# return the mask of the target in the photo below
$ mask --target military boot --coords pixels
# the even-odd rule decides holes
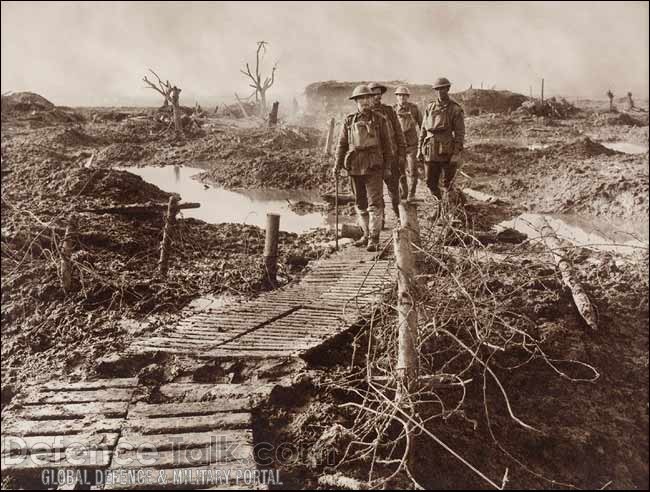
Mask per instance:
[[[367,246],[369,233],[369,217],[366,213],[365,215],[358,215],[358,222],[363,232],[362,237],[354,242],[353,241],[353,245],[357,247],[363,247]]]
[[[374,252],[378,251],[379,247],[379,237],[383,220],[384,215],[383,210],[380,210],[379,213],[370,215],[369,230],[369,236],[367,248],[367,251]]]

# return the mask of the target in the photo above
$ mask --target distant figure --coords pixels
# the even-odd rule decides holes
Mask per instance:
[[[606,94],[609,99],[609,111],[612,112],[613,112],[613,102],[614,94],[610,91],[612,90],[608,90]]]
[[[425,112],[419,138],[417,158],[425,162],[425,172],[427,185],[432,194],[440,201],[443,197],[439,185],[440,176],[444,173],[444,185],[448,192],[452,189],[456,173],[460,165],[460,154],[463,150],[465,135],[464,113],[461,105],[449,97],[449,91],[451,84],[448,79],[441,77],[436,80],[433,88],[436,94],[436,98],[428,106]]]
[[[630,92],[627,93],[628,103],[628,111],[630,111],[634,109],[635,108],[633,99],[632,98],[632,93]]]
[[[298,102],[294,96],[293,101],[293,113],[296,114],[299,112],[299,107]]]

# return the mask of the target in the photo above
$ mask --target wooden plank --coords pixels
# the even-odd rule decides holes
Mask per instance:
[[[229,384],[207,383],[169,383],[159,388],[160,393],[167,398],[174,399],[182,398],[186,401],[200,401],[209,398],[210,400],[235,399],[241,399],[260,394],[269,394],[275,386],[273,383],[257,384],[253,385],[249,384]],[[188,400],[188,395],[192,398]]]
[[[125,432],[120,438],[116,451],[121,452],[124,450],[131,451],[139,448],[144,449],[154,449],[157,451],[166,451],[176,449],[187,449],[207,446],[218,443],[239,443],[251,445],[253,441],[252,430],[248,429],[236,430],[227,430],[217,429],[209,432],[203,432],[176,434],[163,434],[145,435]]]
[[[111,461],[112,450],[87,450],[82,450],[78,453],[69,453],[65,451],[50,453],[37,453],[25,456],[13,457],[7,457],[2,460],[1,468],[3,475],[18,472],[32,471],[44,468],[71,468],[78,469],[101,468],[107,468]]]
[[[151,448],[145,448],[135,451],[122,452],[116,455],[113,461],[117,467],[124,469],[148,467],[154,468],[189,467],[211,466],[218,463],[229,463],[239,461],[249,461],[253,463],[253,445],[246,443],[217,443],[206,447],[183,449],[171,451],[144,451]]]
[[[137,386],[137,378],[117,378],[113,379],[104,379],[92,381],[84,381],[71,383],[61,382],[51,382],[30,386],[43,391],[74,391],[79,390],[83,391],[113,388],[131,388]]]
[[[82,418],[88,415],[104,415],[108,417],[125,417],[129,402],[122,401],[120,402],[101,402],[70,404],[50,404],[20,407],[15,409],[15,414],[26,419],[39,420],[49,420]]]
[[[138,418],[145,417],[149,418],[168,417],[178,417],[194,415],[209,415],[224,412],[249,411],[251,406],[248,398],[244,399],[225,399],[202,402],[191,402],[160,404],[149,404],[139,403],[129,409],[128,418]]]
[[[33,392],[26,395],[21,398],[20,402],[24,404],[36,404],[40,403],[47,404],[78,403],[84,403],[104,401],[104,402],[125,401],[129,401],[134,393],[134,389],[128,388],[112,388],[110,389],[86,390],[65,391],[51,392],[53,391],[41,392]]]
[[[30,454],[46,451],[59,451],[78,446],[84,446],[90,449],[111,449],[116,445],[119,433],[84,433],[86,434],[62,435],[54,435],[23,437],[5,434],[2,435],[2,446],[1,451],[2,455],[19,454],[17,453]]]
[[[242,412],[238,413],[222,413],[211,415],[164,418],[143,418],[129,419],[126,424],[131,431],[138,431],[144,434],[155,434],[189,432],[200,432],[209,431],[215,429],[236,429],[249,428],[252,424],[251,414],[247,412]]]
[[[2,428],[3,434],[20,436],[72,435],[80,433],[93,432],[97,433],[106,432],[119,432],[125,419],[120,418],[116,419],[100,419],[84,418],[86,419],[62,420],[46,420],[44,421],[23,419],[8,421],[4,418]]]

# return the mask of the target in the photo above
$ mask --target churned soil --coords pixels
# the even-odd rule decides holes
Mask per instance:
[[[183,307],[201,295],[227,293],[247,298],[267,289],[260,265],[265,233],[257,227],[235,224],[211,224],[181,217],[173,236],[170,268],[166,280],[156,275],[163,225],[162,214],[126,215],[81,211],[127,204],[165,204],[171,194],[118,167],[177,164],[202,166],[204,179],[224,186],[331,190],[331,156],[323,155],[323,128],[297,124],[268,129],[261,121],[205,116],[199,126],[189,126],[184,139],[173,137],[155,109],[119,108],[58,109],[31,97],[2,113],[2,406],[26,383],[46,378],[84,378],[95,372],[97,359],[122,350],[134,339],[174,319]],[[494,353],[493,368],[509,397],[510,411],[494,382],[483,387],[484,372],[477,365],[466,376],[472,379],[461,411],[429,421],[428,429],[499,485],[507,468],[508,488],[579,487],[648,488],[648,249],[630,257],[572,248],[568,258],[598,313],[598,332],[586,329],[548,254],[539,245],[500,238],[487,245],[487,252],[507,259],[464,279],[463,289],[481,300],[497,299],[500,311],[526,321],[545,356],[533,357],[513,344]],[[647,144],[648,121],[643,112],[608,114],[599,107],[583,108],[566,120],[508,113],[468,116],[463,185],[504,198],[509,204],[467,202],[460,225],[478,238],[494,237],[491,226],[523,210],[648,221],[648,154],[627,155],[604,147],[600,142],[617,141]],[[342,384],[353,370],[364,372],[364,326],[313,357],[288,392],[275,396],[256,416],[256,433],[267,441],[296,443],[305,453],[301,463],[276,463],[288,488],[317,488],[319,475],[336,471],[317,457],[325,445],[344,452],[356,414],[342,403],[359,400]],[[418,438],[414,475],[426,488],[488,488],[486,483],[424,434]],[[296,281],[309,261],[328,253],[321,243],[332,239],[331,233],[322,230],[306,235],[280,233],[280,283]],[[433,262],[425,262],[427,303],[453,307],[458,330],[471,325],[471,308]],[[59,254],[71,212],[79,218],[72,261],[75,271],[72,293],[62,292]],[[362,481],[368,479],[369,461],[342,464],[335,470]],[[452,409],[459,394],[440,390],[441,403]],[[381,321],[384,330],[394,329],[394,311]],[[439,361],[435,345],[429,346],[432,365]],[[514,421],[509,411],[536,430],[526,429]],[[440,257],[452,271],[463,274],[451,260]],[[431,212],[421,207],[423,230]],[[399,476],[395,486],[410,486],[408,478]],[[436,411],[438,404],[421,408],[422,415]],[[299,203],[301,210],[315,210],[311,204]],[[375,471],[388,475],[391,464]],[[530,150],[532,143],[549,146]]]

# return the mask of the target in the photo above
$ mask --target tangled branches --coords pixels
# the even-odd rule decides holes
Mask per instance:
[[[365,463],[368,467],[368,484],[370,488],[382,488],[396,479],[408,480],[417,488],[422,488],[413,459],[414,441],[432,440],[452,455],[490,487],[503,489],[508,481],[507,467],[500,479],[491,478],[441,439],[435,431],[456,418],[470,424],[475,429],[481,424],[466,413],[470,398],[482,396],[483,416],[479,419],[484,422],[495,445],[519,465],[539,478],[558,485],[571,486],[547,479],[539,472],[532,470],[501,446],[492,428],[490,406],[499,405],[511,421],[526,432],[540,434],[540,430],[520,416],[511,401],[504,377],[535,361],[540,361],[562,378],[572,382],[593,382],[600,376],[595,367],[577,360],[559,360],[546,353],[536,318],[539,306],[546,299],[557,303],[561,287],[546,257],[537,258],[534,249],[525,244],[503,253],[496,253],[485,247],[467,227],[468,220],[461,208],[449,207],[432,219],[421,220],[422,247],[413,246],[419,256],[419,271],[415,309],[418,316],[418,352],[420,372],[419,385],[409,394],[403,394],[396,376],[397,347],[396,312],[393,297],[375,309],[367,322],[367,329],[358,334],[355,346],[365,347],[364,360],[355,352],[349,374],[330,383],[332,387],[349,395],[351,401],[346,404],[354,416],[350,440],[336,468],[341,469],[352,463]]]

